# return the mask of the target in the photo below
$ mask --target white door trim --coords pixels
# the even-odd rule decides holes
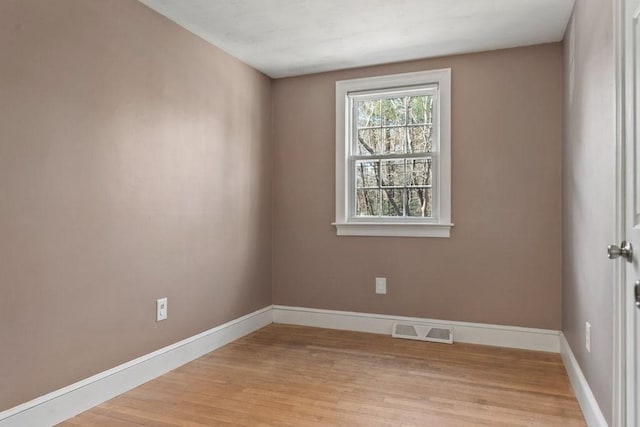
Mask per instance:
[[[613,244],[618,244],[625,239],[626,232],[625,227],[625,149],[624,128],[625,124],[624,115],[625,108],[624,85],[625,74],[624,69],[624,0],[614,0],[614,35],[615,105],[615,172],[614,229]],[[626,426],[626,340],[626,314],[624,296],[625,277],[626,275],[624,262],[615,262],[613,271],[614,311],[613,382],[613,426]]]
[[[636,172],[638,167],[635,153],[626,152],[629,144],[627,130],[630,120],[636,121],[637,113],[635,109],[631,115],[627,98],[628,84],[635,84],[628,80],[629,66],[635,66],[636,59],[627,57],[628,39],[629,34],[627,11],[628,0],[614,0],[615,77],[616,83],[616,180],[615,231],[616,245],[622,240],[630,239],[632,234],[637,232],[627,221],[626,211],[628,174]],[[634,317],[635,309],[629,312],[630,282],[635,277],[628,277],[629,264],[618,261],[614,274],[614,362],[613,413],[615,426],[640,426],[640,409],[636,408],[637,395],[640,391],[636,382],[635,339],[636,330]],[[637,259],[640,248],[636,248],[635,261]],[[633,64],[628,63],[633,59]]]

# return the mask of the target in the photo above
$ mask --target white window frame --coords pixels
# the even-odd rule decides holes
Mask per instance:
[[[336,213],[335,224],[338,236],[390,236],[413,237],[435,237],[450,238],[451,221],[451,68],[426,71],[340,81],[336,81]],[[433,163],[433,203],[432,218],[413,218],[400,217],[379,218],[356,217],[354,213],[355,193],[350,160],[354,130],[352,122],[353,99],[366,91],[399,90],[413,90],[417,87],[437,91],[437,104],[434,124],[435,134],[432,153],[429,154]]]

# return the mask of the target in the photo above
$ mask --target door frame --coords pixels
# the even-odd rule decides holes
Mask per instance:
[[[635,371],[631,365],[634,361],[629,356],[629,350],[634,344],[632,319],[628,314],[625,287],[627,286],[626,267],[625,262],[615,262],[614,267],[613,287],[614,297],[614,306],[613,391],[613,426],[626,426],[629,421],[635,419],[640,415],[635,407],[633,392],[628,391],[627,372]],[[614,31],[615,109],[615,185],[614,244],[618,244],[626,238],[627,231],[625,221],[626,196],[625,192],[626,164],[625,142],[626,135],[625,100],[625,6],[626,0],[614,0]]]
[[[625,174],[624,105],[625,101],[624,92],[624,27],[624,0],[614,0],[614,48],[615,96],[615,173],[614,228],[613,244],[617,244],[623,240],[626,233],[625,224]],[[614,266],[613,288],[614,294],[614,309],[613,384],[613,426],[626,426],[626,340],[626,313],[624,303],[623,292],[626,275],[624,263],[615,261]]]
[[[625,224],[625,174],[624,105],[625,101],[624,92],[624,27],[624,0],[614,0],[614,39],[615,105],[615,182],[614,229],[613,244],[618,244],[623,240],[626,233]],[[614,313],[613,380],[613,426],[626,426],[626,349],[627,345],[626,324],[626,315],[623,290],[626,276],[625,267],[622,262],[615,262],[613,270]]]

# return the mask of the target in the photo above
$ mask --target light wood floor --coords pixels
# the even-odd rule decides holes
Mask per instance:
[[[485,425],[496,426],[585,426],[584,421],[559,356],[555,354],[464,344],[449,345],[402,340],[380,335],[273,324],[67,421],[63,426],[221,426],[230,425],[253,426],[453,426]]]

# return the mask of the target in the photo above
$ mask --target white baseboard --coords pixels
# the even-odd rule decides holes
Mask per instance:
[[[391,334],[393,323],[400,321],[450,325],[454,327],[454,341],[461,342],[551,352],[559,353],[560,349],[559,342],[560,331],[507,326],[430,319],[341,311],[273,305],[273,323],[280,323],[383,334]]]
[[[455,341],[471,343],[560,353],[560,332],[551,330],[451,321],[329,310],[274,305],[269,306],[106,371],[0,413],[0,427],[50,426],[61,422],[208,353],[273,322],[280,323],[384,334],[391,334],[393,322],[401,321],[450,325],[454,327]],[[601,419],[604,420],[565,340],[565,345],[569,354],[580,377]],[[567,361],[564,361],[586,417],[587,410],[583,404]],[[598,426],[607,424],[588,424]]]
[[[83,380],[0,413],[0,427],[49,426],[59,423],[114,397],[227,344],[241,337],[272,323],[272,307],[269,306],[199,334]]]
[[[560,352],[563,362],[576,396],[579,403],[588,426],[591,427],[606,427],[607,423],[603,414],[574,355],[563,333],[560,333]]]

